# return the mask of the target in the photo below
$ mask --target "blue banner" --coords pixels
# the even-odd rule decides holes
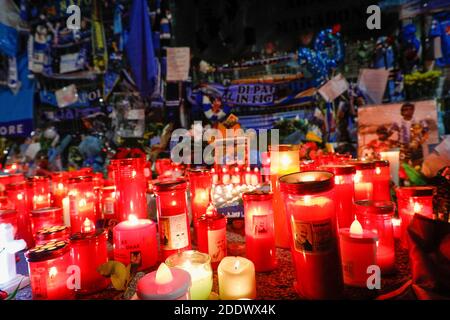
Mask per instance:
[[[16,94],[8,88],[4,87],[0,88],[0,135],[5,136],[28,136],[33,129],[33,121],[34,89],[34,81],[29,79],[28,78],[28,62],[27,55],[26,54],[17,57],[17,64],[20,84],[20,88]]]

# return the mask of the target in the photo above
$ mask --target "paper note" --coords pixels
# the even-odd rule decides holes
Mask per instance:
[[[184,81],[188,80],[190,63],[190,47],[174,47],[172,48],[167,48],[167,81]]]
[[[384,94],[389,74],[389,70],[383,69],[361,69],[359,74],[358,81],[358,85],[359,89],[363,91],[367,96],[369,100],[368,104],[381,104]]]
[[[338,75],[334,77],[322,86],[318,91],[327,102],[330,102],[334,100],[340,95],[349,89],[349,85],[347,81],[342,75],[343,74],[338,74]]]

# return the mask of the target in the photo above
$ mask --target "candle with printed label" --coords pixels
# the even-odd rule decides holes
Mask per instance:
[[[297,281],[295,286],[300,296],[310,299],[328,299],[340,297],[343,291],[343,283],[341,263],[339,254],[334,191],[334,174],[323,171],[307,171],[287,175],[280,177],[280,186],[283,193],[289,222],[289,231],[291,235],[291,249]]]
[[[221,300],[235,300],[245,298],[252,299],[256,299],[256,291],[255,268],[253,262],[243,257],[232,257],[228,256],[221,261],[218,267],[218,275],[219,295]]]
[[[121,262],[125,265],[132,264],[139,270],[145,270],[155,265],[158,257],[158,251],[156,229],[156,224],[152,221],[148,219],[139,219],[134,215],[129,215],[129,219],[118,224],[113,228],[114,248],[114,260]]]

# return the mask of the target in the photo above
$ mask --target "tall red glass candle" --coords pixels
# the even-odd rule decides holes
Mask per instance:
[[[78,266],[80,269],[80,288],[76,291],[82,294],[88,294],[103,290],[109,285],[109,279],[101,275],[97,270],[98,267],[108,261],[107,244],[107,232],[102,229],[98,229],[94,232],[88,233],[78,233],[74,234],[70,237],[71,243],[71,251],[72,264]]]
[[[51,175],[52,197],[53,195],[53,206],[63,208],[63,199],[67,196],[68,188],[68,184],[69,174],[66,172],[56,172]]]
[[[115,198],[115,186],[106,186],[108,187],[103,187],[101,191],[101,206],[103,218],[107,221],[111,220],[112,219],[117,220]]]
[[[18,218],[16,210],[12,209],[0,209],[0,223],[9,224],[7,223],[12,224],[14,237],[17,239],[18,237]]]
[[[14,207],[17,212],[17,222],[18,230],[17,239],[23,239],[27,243],[27,247],[30,248],[34,246],[34,239],[32,231],[32,226],[29,209],[27,201],[27,194],[26,189],[25,182],[21,182],[19,183],[12,183],[8,185],[7,190],[7,194],[8,196],[14,204]]]
[[[221,260],[227,255],[227,247],[226,230],[227,218],[223,215],[218,213],[211,203],[205,214],[199,217],[198,224],[197,242],[199,251],[208,254],[211,258],[211,265],[213,269],[216,269]]]
[[[375,169],[373,175],[373,201],[391,201],[390,190],[390,172],[389,161],[385,160],[375,160]]]
[[[415,214],[420,214],[432,219],[434,218],[433,207],[433,198],[436,192],[436,188],[431,186],[418,186],[414,187],[400,187],[396,188],[397,199],[399,216],[401,220],[401,231],[400,235],[401,243],[404,248],[408,248],[408,241],[407,230]]]
[[[343,228],[339,230],[340,236],[340,244],[342,265],[344,282],[347,285],[361,287],[367,287],[367,279],[370,275],[366,272],[368,267],[376,264],[376,245],[378,238],[377,234],[367,230],[364,230],[358,220],[355,220],[352,224],[350,228]]]
[[[353,181],[356,171],[355,167],[351,165],[336,164],[334,165],[325,165],[320,167],[320,170],[324,170],[332,173],[336,176],[334,177],[335,187],[335,199],[338,228],[349,228],[353,220],[353,215],[354,187],[354,183]]]
[[[191,197],[192,219],[194,227],[194,232],[197,232],[198,224],[198,218],[206,213],[207,208],[210,201],[210,196],[212,184],[211,174],[208,169],[190,169],[189,172],[189,184],[191,193]]]
[[[101,188],[102,190],[104,184],[104,180],[103,173],[99,172],[97,172],[92,175],[93,177],[94,194],[95,204],[94,208],[95,208],[96,217],[96,221],[102,220],[103,218],[103,214],[101,206]]]
[[[72,264],[70,253],[70,245],[64,241],[51,241],[44,245],[37,246],[31,249],[25,254],[28,264],[32,295],[33,300],[63,300],[74,299],[75,293],[68,284],[70,275],[67,272],[68,267]]]
[[[184,179],[178,179],[176,180],[168,180],[154,184],[154,190],[156,197],[158,216],[158,223],[160,239],[160,247],[162,252],[163,260],[172,254],[191,249],[191,243],[186,192],[187,184]]]
[[[157,263],[158,255],[158,250],[156,230],[156,224],[152,221],[148,219],[138,219],[135,215],[130,215],[128,220],[121,222],[115,226],[113,230],[114,244],[114,260],[121,262],[126,265],[131,263],[139,270],[144,270],[153,266]]]
[[[244,205],[246,250],[246,257],[253,262],[257,272],[263,272],[270,271],[276,268],[277,264],[275,243],[274,226],[272,206],[273,200],[273,194],[259,191],[245,192],[242,196]]]
[[[71,232],[73,233],[84,232],[84,226],[91,223],[95,225],[96,220],[95,207],[95,197],[92,176],[77,176],[69,179],[69,200],[70,220]]]
[[[118,211],[117,213],[120,221],[128,220],[128,215],[133,214],[141,219],[145,219],[148,217],[147,210],[147,202],[146,198],[147,182],[144,172],[145,164],[145,159],[141,158],[130,158],[126,159],[116,159],[111,162],[114,168],[114,177],[116,189],[115,195]]]
[[[31,218],[33,235],[35,236],[37,232],[42,229],[47,227],[58,226],[63,224],[63,213],[61,208],[53,207],[49,207],[45,208],[37,209],[31,211]]]
[[[307,172],[295,173],[280,177],[280,189],[284,196],[291,238],[291,250],[297,279],[296,288],[299,295],[309,299],[328,299],[341,297],[343,289],[343,282],[341,264],[339,253],[334,195],[334,174],[323,171],[311,171]]]
[[[31,210],[36,209],[43,208],[51,206],[50,180],[48,176],[33,176],[27,178],[26,184],[27,188],[27,197],[29,200],[29,206]]]
[[[377,201],[364,200],[355,202],[355,210],[358,221],[360,221],[364,229],[374,232],[378,235],[377,250],[377,264],[383,273],[389,273],[395,270],[395,246],[392,220],[394,213],[394,203],[389,201]]]
[[[57,226],[46,227],[37,231],[35,238],[35,241],[36,245],[43,245],[51,241],[68,241],[70,237],[70,230],[67,226],[61,225]]]
[[[370,161],[352,160],[347,162],[347,164],[355,165],[356,171],[354,178],[355,197],[355,201],[362,200],[373,200],[373,176],[375,168],[375,163]]]

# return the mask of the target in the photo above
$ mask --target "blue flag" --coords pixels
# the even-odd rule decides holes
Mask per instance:
[[[131,69],[132,76],[139,90],[144,97],[151,95],[155,87],[157,75],[157,71],[156,69],[151,26],[148,8],[145,0],[134,0],[131,8],[130,17],[130,29],[126,47],[126,49]]]

